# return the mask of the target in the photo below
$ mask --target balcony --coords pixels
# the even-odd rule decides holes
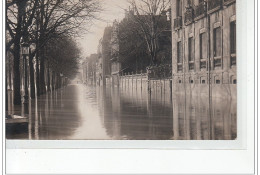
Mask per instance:
[[[221,58],[214,58],[214,68],[221,67],[222,66],[222,62]]]
[[[189,62],[189,71],[193,71],[194,69],[194,62]]]
[[[231,68],[233,66],[236,66],[236,54],[231,54],[230,61]]]
[[[205,16],[206,14],[206,2],[203,2],[198,5],[194,7],[194,16],[195,20],[197,20]]]
[[[174,20],[174,29],[177,30],[181,29],[182,25],[182,18],[183,17],[179,16],[175,19]]]
[[[215,12],[215,11],[220,9],[222,5],[222,0],[208,0],[208,14]]]
[[[207,67],[207,63],[205,59],[202,59],[200,62],[200,69],[206,69]]]
[[[178,63],[177,66],[177,72],[182,72],[183,70],[183,68],[182,63]]]
[[[192,23],[193,21],[193,11],[192,7],[188,7],[187,9],[186,7],[185,17],[184,22],[185,20],[185,25],[188,25]]]
[[[236,0],[223,0],[223,5],[228,5],[236,2]]]

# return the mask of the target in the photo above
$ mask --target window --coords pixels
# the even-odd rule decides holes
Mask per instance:
[[[194,70],[194,44],[193,39],[194,41],[193,37],[190,37],[188,40],[188,56],[189,66],[189,70]]]
[[[177,63],[182,63],[182,47],[181,42],[180,40],[177,44]]]
[[[214,54],[213,52],[214,56],[215,57],[220,57],[221,55],[221,29],[222,28],[218,27],[214,29],[213,34],[213,40]]]
[[[203,33],[201,33],[200,36],[200,59],[206,59],[207,57],[207,37],[205,32]]]
[[[178,69],[177,67],[178,71],[182,71],[182,45],[181,41],[179,42],[177,42],[177,61]]]
[[[188,57],[189,61],[194,61],[194,47],[193,42],[194,44],[193,39],[193,37],[190,37],[188,40]]]
[[[231,59],[230,63],[231,61],[231,66],[236,65],[236,22],[234,21],[230,23],[230,50],[231,58],[229,59]]]
[[[201,83],[204,84],[207,82],[204,80],[202,80]]]
[[[216,84],[220,84],[220,80],[216,80]]]
[[[199,0],[199,3],[201,3],[205,0]]]
[[[207,63],[206,65],[207,51],[207,39],[206,32],[202,33],[200,35],[200,60],[201,58],[200,64],[200,68],[202,69],[206,69]]]
[[[182,9],[181,0],[177,0],[176,5],[176,17],[181,16],[182,16]]]

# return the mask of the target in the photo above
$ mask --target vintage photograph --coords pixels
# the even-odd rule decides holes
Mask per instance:
[[[236,31],[236,0],[6,0],[5,33],[5,115],[6,139],[14,140],[237,140],[237,84]]]

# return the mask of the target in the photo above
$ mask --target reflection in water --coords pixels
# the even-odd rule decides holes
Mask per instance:
[[[109,139],[160,140],[166,140],[170,139],[177,140],[228,140],[236,138],[236,101],[219,99],[212,99],[210,107],[208,97],[198,96],[194,97],[190,96],[176,96],[171,101],[171,95],[157,91],[149,95],[146,88],[141,89],[131,88],[90,87],[82,85],[69,85],[68,87],[54,91],[30,101],[29,106],[29,116],[28,133],[24,133],[24,136],[19,135],[18,139],[90,139]],[[7,138],[11,139],[15,138],[14,135],[7,135]]]

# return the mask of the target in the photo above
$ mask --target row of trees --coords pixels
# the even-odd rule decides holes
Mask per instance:
[[[13,79],[14,85],[14,104],[21,104],[21,95],[20,88],[21,84],[20,75],[21,44],[25,42],[31,46],[31,50],[29,56],[29,66],[31,74],[30,79],[32,97],[36,95],[41,95],[55,86],[55,81],[61,73],[68,77],[74,76],[77,72],[77,65],[79,54],[79,50],[72,38],[81,34],[86,28],[92,24],[92,20],[96,19],[97,13],[101,10],[99,0],[7,0],[6,5],[6,53],[13,55],[13,65],[14,75]],[[36,77],[33,77],[33,59],[35,58]],[[35,91],[33,90],[35,85],[36,85]]]

